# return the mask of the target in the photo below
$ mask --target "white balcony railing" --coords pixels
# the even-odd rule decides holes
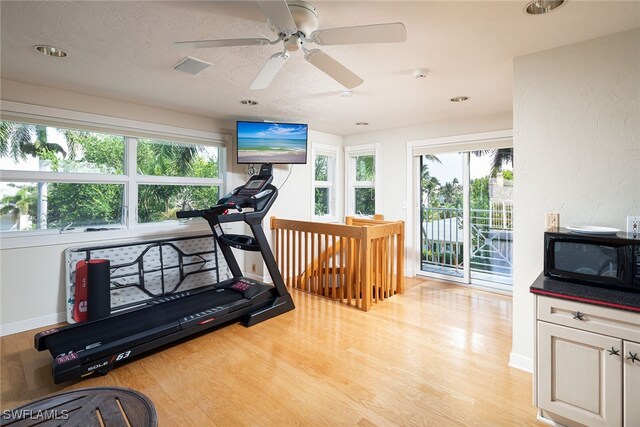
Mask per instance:
[[[500,206],[492,205],[490,210],[470,209],[471,245],[469,265],[471,272],[484,275],[495,276],[503,282],[505,278],[510,279],[512,275],[512,251],[513,247],[512,226],[512,212],[511,205],[503,202]],[[463,226],[462,209],[450,208],[424,208],[422,214],[422,264],[423,270],[455,275],[461,277],[466,260],[464,260]]]

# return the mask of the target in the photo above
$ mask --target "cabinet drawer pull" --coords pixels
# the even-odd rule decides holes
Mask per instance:
[[[617,350],[612,346],[610,350],[606,350],[609,352],[609,355],[615,355],[619,356],[620,354],[620,350]]]
[[[629,361],[630,359],[632,363],[635,363],[636,361],[640,362],[640,358],[638,358],[638,353],[633,353],[630,351],[629,350],[629,355],[627,358]]]
[[[574,313],[572,313],[573,317],[573,319],[581,320],[581,321],[585,320],[584,318],[584,314],[578,311]]]

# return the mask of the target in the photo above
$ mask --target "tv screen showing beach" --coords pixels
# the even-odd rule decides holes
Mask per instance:
[[[278,164],[305,164],[307,157],[307,140],[308,126],[304,124],[272,123],[260,122],[249,122],[237,121],[237,141],[238,145],[237,160],[239,164],[263,164],[267,163]]]

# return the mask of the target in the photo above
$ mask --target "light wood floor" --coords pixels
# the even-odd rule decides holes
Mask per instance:
[[[424,280],[408,280],[406,292],[377,305],[368,313],[298,291],[292,291],[297,310],[248,328],[234,324],[117,367],[106,376],[60,385],[53,385],[50,370],[50,354],[33,349],[34,330],[1,338],[1,409],[6,410],[49,394],[85,387],[108,386],[130,387],[144,393],[155,403],[161,426],[252,425],[332,425],[384,426],[391,425],[446,425],[489,426],[538,425],[532,401],[531,375],[507,366],[511,343],[512,304],[510,297]]]

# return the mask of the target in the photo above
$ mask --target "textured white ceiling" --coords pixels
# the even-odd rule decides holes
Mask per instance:
[[[1,1],[1,74],[2,78],[186,112],[231,121],[242,118],[308,122],[313,129],[342,135],[508,111],[512,109],[512,58],[634,28],[640,26],[640,2],[588,1],[569,0],[566,5],[545,16],[528,16],[523,11],[525,1],[471,2],[389,1],[315,1],[320,28],[402,21],[407,27],[408,41],[401,44],[330,46],[323,49],[365,80],[349,98],[340,97],[341,86],[305,61],[301,52],[294,53],[268,89],[252,92],[248,87],[264,63],[281,46],[263,46],[211,49],[182,52],[171,46],[174,41],[206,39],[260,37],[275,38],[255,1],[205,1],[195,2],[142,1]],[[171,68],[187,55],[215,64],[197,75],[190,75]],[[54,45],[68,51],[66,59],[45,57],[32,50],[35,44]],[[427,79],[417,80],[411,75],[414,68],[428,68]],[[469,102],[456,104],[449,98],[459,95],[470,96]],[[254,107],[240,105],[241,99],[254,99],[260,103]],[[360,121],[370,122],[366,128],[354,126]]]

